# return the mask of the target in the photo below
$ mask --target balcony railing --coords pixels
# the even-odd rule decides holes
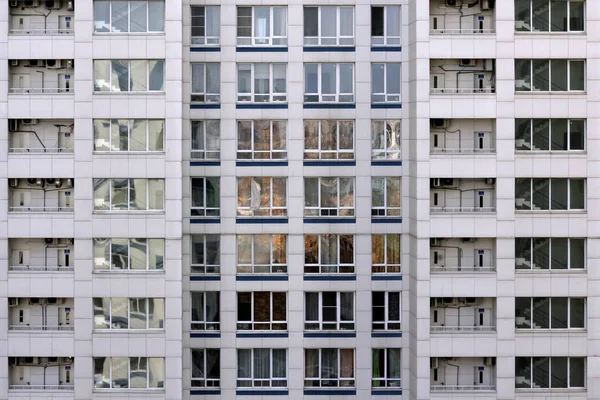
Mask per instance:
[[[10,88],[9,91],[12,94],[73,94],[75,89],[71,88]]]
[[[10,325],[9,328],[10,331],[45,331],[43,332],[50,331],[74,331],[74,325]]]
[[[468,28],[470,29],[430,29],[430,34],[485,34],[495,34],[495,29],[472,29]]]
[[[8,267],[8,271],[27,272],[73,272],[75,267],[69,266],[49,266],[27,265],[13,265]]]
[[[495,385],[430,385],[430,392],[449,391],[495,391],[496,389]]]
[[[19,206],[16,207],[12,206],[9,208],[9,212],[30,213],[58,212],[71,213],[74,211],[74,207],[43,206],[39,207]]]
[[[73,35],[75,29],[10,29],[8,34],[15,35]]]
[[[62,384],[64,385],[10,385],[8,390],[29,391],[74,391],[74,385]]]
[[[431,266],[431,272],[492,272],[496,271],[496,267],[492,266],[473,266],[469,265],[461,266],[442,266],[436,265],[438,266]]]
[[[431,148],[431,153],[434,154],[475,154],[479,153],[484,154],[492,154],[496,152],[496,148],[441,148]]]
[[[431,88],[430,91],[431,94],[486,94],[495,93],[495,88]]]
[[[485,332],[496,332],[496,326],[431,326],[431,333],[442,333],[444,332],[449,333],[454,333]]]
[[[73,153],[75,149],[71,148],[9,148],[9,152],[12,153],[26,154],[29,153]]]
[[[430,208],[430,213],[492,213],[496,212],[496,207],[442,207],[436,206]]]

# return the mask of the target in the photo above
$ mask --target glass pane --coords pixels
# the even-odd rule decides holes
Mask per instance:
[[[337,7],[333,6],[324,6],[320,8],[321,14],[321,37],[337,38]]]
[[[210,37],[214,37],[218,38],[220,35],[220,8],[217,6],[212,6],[210,7],[206,7],[206,34]]]
[[[110,298],[93,298],[94,314],[94,329],[108,329],[110,326]]]
[[[145,298],[130,298],[130,329],[147,329],[147,302]]]
[[[533,327],[539,329],[549,329],[550,311],[550,299],[548,298],[537,297],[533,299]]]
[[[164,91],[164,60],[152,60],[148,61],[149,69],[149,91]]]
[[[533,82],[532,91],[548,91],[550,86],[550,64],[549,60],[542,60],[535,59],[532,60],[533,76]],[[553,79],[554,77],[554,69],[553,72]]]
[[[128,32],[128,15],[129,1],[112,1],[111,4],[112,8],[111,12],[112,22],[112,32]]]
[[[569,317],[568,316],[568,298],[564,297],[552,297],[551,300],[551,329],[564,329],[568,328]]]
[[[516,150],[533,150],[532,146],[531,135],[531,119],[520,119],[516,118],[515,121],[515,142]]]
[[[568,239],[564,238],[552,238],[551,243],[551,269],[568,269]]]
[[[238,93],[251,93],[251,83],[252,85],[251,76],[251,64],[238,64]]]
[[[143,357],[130,357],[130,388],[147,388],[147,358]]]
[[[515,1],[515,31],[531,31],[531,4],[529,0],[524,1]]]
[[[569,324],[570,322],[569,328],[585,328],[585,321],[586,317],[585,312],[585,299],[581,298],[570,298],[570,319]]]
[[[304,7],[304,37],[318,37],[318,7]]]
[[[572,1],[568,3],[570,8],[569,29],[571,31],[583,31],[586,29],[584,28],[585,20],[584,16],[585,10],[585,2],[581,1],[582,2]]]
[[[238,367],[237,368],[237,375],[238,379],[241,378],[252,378],[252,349],[238,349],[237,354],[238,359],[237,362]]]
[[[94,151],[110,151],[110,120],[104,120],[96,119],[93,121],[94,135]]]
[[[110,194],[111,196],[110,183],[111,181],[108,179],[94,179],[94,210],[106,210],[110,209]]]
[[[147,70],[148,62],[144,60],[130,60],[131,75],[130,79],[131,83],[130,91],[147,91]]]
[[[254,7],[254,37],[259,38],[266,38],[270,36],[270,7]],[[268,44],[268,42],[265,43]]]
[[[130,151],[147,151],[147,120],[133,120],[131,127]]]
[[[111,80],[111,60],[94,60],[94,91],[111,91],[110,79]]]
[[[339,64],[340,72],[340,93],[354,93],[353,86],[353,64]]]
[[[551,91],[565,91],[569,90],[568,81],[568,74],[567,70],[568,60],[554,59],[551,62]]]
[[[153,151],[164,151],[164,120],[148,120],[148,150]]]
[[[532,210],[550,210],[550,179],[532,179],[533,193],[533,199]],[[552,209],[554,209],[554,199],[553,199]],[[566,189],[565,191],[565,199],[566,197]]]
[[[550,247],[548,238],[533,238],[533,269],[549,269],[549,255]]]
[[[110,6],[111,2],[107,1],[94,1],[94,32],[110,32]]]
[[[130,25],[131,23],[130,32],[147,32],[147,3],[143,1],[130,1]]]
[[[149,370],[148,387],[151,388],[164,388],[165,373],[164,358],[148,358],[148,372]]]
[[[581,268],[585,268],[586,263],[585,262],[586,258],[585,251],[585,243],[586,243],[585,239],[570,239],[570,268],[574,268],[578,269]]]
[[[537,388],[549,388],[549,377],[550,363],[548,357],[533,357],[532,360],[533,370],[532,374],[533,380],[532,387]]]
[[[568,375],[567,371],[568,357],[551,357],[551,377],[550,388],[568,388]],[[534,368],[535,371],[535,365]]]
[[[566,32],[568,29],[568,11],[567,13],[568,4],[567,0],[550,0],[550,13],[551,17],[550,26],[552,32]]]
[[[401,76],[401,71],[399,63],[387,63],[386,66],[386,92],[389,96],[389,94],[400,94]]]
[[[568,142],[567,144],[568,136],[568,119],[551,119],[551,150],[567,150]]]
[[[129,60],[111,60],[111,91],[128,91],[130,86],[129,83]]]
[[[129,329],[128,316],[128,298],[115,298],[117,297],[111,299],[111,329]]]
[[[144,210],[148,209],[147,198],[147,179],[130,179],[130,194],[129,199],[130,205],[130,209],[135,210]]]
[[[568,360],[570,361],[569,378],[569,387],[573,388],[576,387],[581,388],[585,387],[586,375],[585,367],[586,363],[586,358],[572,357]]]
[[[515,269],[531,269],[531,238],[515,238]]]
[[[551,210],[568,210],[568,180],[566,179],[557,178],[551,180]]]
[[[518,329],[532,329],[531,314],[531,298],[527,297],[515,297],[515,327]]]
[[[204,93],[205,83],[205,64],[195,63],[191,63],[191,71],[192,93]]]
[[[148,239],[149,253],[148,268],[151,270],[160,270],[164,269],[165,239]]]
[[[318,64],[304,64],[304,72],[305,74],[304,78],[305,90],[304,88],[305,93],[318,93]]]
[[[130,239],[130,268],[137,270],[145,270],[147,267],[147,246],[146,239]]]
[[[129,192],[128,194],[129,186],[129,179],[114,179],[110,182],[112,183],[111,200],[111,210],[127,210],[129,207]]]
[[[340,36],[347,36],[352,37],[354,32],[354,7],[339,7],[340,19]]]
[[[385,87],[384,82],[385,74],[384,72],[385,64],[375,64],[375,63],[371,65],[371,90],[372,94],[379,93],[385,93]]]
[[[515,388],[531,388],[532,383],[531,380],[531,357],[515,357]]]
[[[569,128],[570,132],[569,139],[570,143],[569,144],[569,150],[585,150],[585,120],[569,120]]]
[[[110,253],[111,243],[110,239],[104,238],[93,238],[94,248],[94,269],[109,269],[111,261],[110,260]]]
[[[164,179],[148,179],[148,210],[164,210]]]
[[[585,61],[570,61],[570,86],[569,90],[574,91],[581,91],[585,90]]]
[[[326,64],[321,64],[321,94],[336,94],[336,64],[324,63]]]
[[[585,180],[581,179],[569,179],[570,183],[569,187],[570,191],[570,204],[569,209],[574,210],[581,210],[585,209]]]
[[[152,32],[164,32],[165,14],[165,1],[148,1],[148,30]]]
[[[533,27],[533,31],[542,31],[546,32],[549,31],[549,20],[550,18],[549,13],[548,0],[532,0]]]
[[[252,33],[252,7],[237,7],[237,37],[251,37]]]
[[[532,91],[531,82],[531,60],[515,59],[515,91]]]
[[[129,364],[129,357],[112,357],[111,362],[112,360],[112,383],[111,388],[129,388],[129,378],[128,374]]]
[[[148,327],[151,329],[163,329],[164,327],[165,307],[165,303],[164,299],[154,298],[156,299],[148,299]]]

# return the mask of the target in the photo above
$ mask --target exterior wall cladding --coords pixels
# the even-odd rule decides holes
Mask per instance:
[[[600,110],[600,54],[600,3],[590,0],[470,0],[326,1],[108,0],[9,0],[0,2],[0,82],[0,227],[0,399],[244,399],[265,396],[277,399],[600,399],[599,282],[600,192]]]

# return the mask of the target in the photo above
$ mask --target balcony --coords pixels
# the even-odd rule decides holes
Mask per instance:
[[[479,238],[430,238],[430,257],[431,273],[467,273],[494,272],[496,269],[494,261],[495,259],[495,239]]]
[[[467,297],[463,298],[430,298],[431,330],[431,334],[446,333],[454,334],[465,333],[491,333],[496,331],[495,320],[495,298],[486,298]]]
[[[459,213],[495,213],[495,178],[476,179],[438,178],[432,178],[430,185],[431,190],[430,195],[430,214]]]
[[[73,141],[73,136],[74,120],[48,120],[26,119],[11,119],[8,121],[9,131],[9,153],[13,155],[30,156],[37,156],[45,154],[65,154],[72,155],[74,146]]]
[[[55,331],[59,332],[64,331],[73,332],[73,320],[74,300],[66,298],[9,298],[9,331],[13,331],[37,333],[41,333],[45,334],[49,331]]]
[[[73,358],[69,357],[8,357],[9,371],[9,392],[13,391],[21,393],[24,392],[47,392],[58,391],[62,392],[74,390],[73,378],[73,369],[74,365]]]
[[[436,392],[475,392],[496,391],[496,361],[495,357],[460,357],[456,358],[440,357],[432,357],[430,360],[430,390],[434,396]]]
[[[73,213],[73,179],[69,178],[65,179],[59,178],[32,178],[22,179],[14,178],[9,180],[9,199],[10,197],[9,210],[10,213]]]
[[[46,0],[42,1],[36,0],[12,0],[9,3],[9,35],[50,36],[48,35],[72,35],[74,32],[74,0],[60,1],[62,0]]]
[[[494,8],[495,4],[495,0],[483,0],[469,4],[460,1],[444,0],[430,0],[430,34],[435,35],[476,35],[491,34],[495,33],[494,25],[495,21]]]
[[[38,238],[16,239],[8,239],[9,247],[9,263],[8,270],[12,272],[27,273],[31,272],[40,273],[69,272],[73,272],[73,260],[74,240],[69,238]]]
[[[33,59],[31,60],[19,60],[13,59],[9,61],[9,93],[20,95],[40,94],[45,95],[72,95],[74,90],[72,79],[74,72],[74,64],[73,60],[50,59],[44,60]]]
[[[451,155],[494,154],[496,151],[496,138],[493,119],[431,119],[430,140],[430,153],[433,155]]]
[[[495,60],[491,59],[432,59],[430,62],[430,92],[432,95],[475,94],[491,94],[495,93]]]

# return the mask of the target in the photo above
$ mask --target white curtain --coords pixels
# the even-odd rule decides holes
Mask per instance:
[[[401,34],[401,6],[386,6],[386,19],[387,37],[399,37]],[[390,43],[387,44],[400,44],[399,40],[398,42]]]
[[[354,32],[354,7],[340,7],[340,36],[345,36],[352,37]]]
[[[191,75],[192,89],[192,93],[204,93],[205,84],[204,80],[205,76],[205,70],[204,72],[205,64],[195,63],[191,63]]]
[[[273,7],[273,36],[278,37],[287,37],[287,7]]]
[[[353,293],[349,292],[341,292],[340,295],[340,321],[354,321],[354,297]]]

